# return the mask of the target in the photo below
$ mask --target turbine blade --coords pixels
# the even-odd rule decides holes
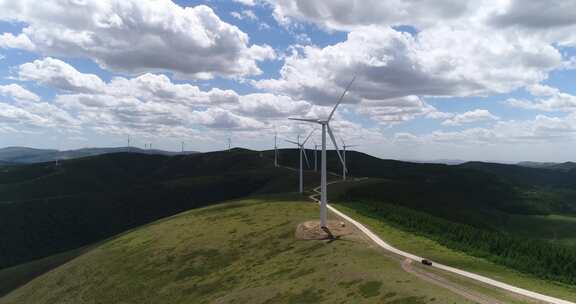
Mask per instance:
[[[297,118],[288,118],[289,120],[302,121],[307,122],[318,123],[318,119],[313,119]]]
[[[315,131],[315,129],[313,129],[303,142],[302,145],[304,145],[309,139]]]
[[[347,172],[346,166],[344,162],[339,149],[335,138],[331,129],[329,125],[327,125],[327,130],[330,137],[336,150],[338,156],[342,165],[343,165],[346,172]]]
[[[355,80],[356,78],[356,76],[354,76],[348,85],[345,90],[340,97],[338,101],[332,110],[327,120],[329,122],[331,119],[340,103],[342,102],[343,98],[348,91]]]
[[[284,140],[287,142],[292,143],[297,145],[301,145],[297,142],[289,140]]]
[[[309,161],[307,155],[306,148],[305,150],[303,145],[302,144],[301,149],[303,154],[306,162],[307,168],[311,167],[310,166]]]

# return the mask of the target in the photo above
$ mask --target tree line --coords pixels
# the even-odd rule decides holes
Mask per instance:
[[[556,244],[542,240],[517,237],[496,231],[482,229],[461,223],[457,223],[404,207],[386,203],[371,201],[356,202],[346,204],[356,210],[362,215],[378,219],[401,229],[433,240],[447,247],[509,267],[522,272],[534,275],[540,278],[566,283],[572,285],[576,284],[576,249],[566,245]]]

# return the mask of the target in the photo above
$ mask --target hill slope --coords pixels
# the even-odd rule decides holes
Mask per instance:
[[[541,168],[555,170],[565,171],[569,171],[575,169],[576,169],[576,162],[572,162],[568,161],[570,162],[559,163],[549,162],[521,162],[517,164],[517,165],[525,167],[536,168]]]
[[[412,163],[400,161],[381,159],[350,150],[347,155],[349,173],[353,176],[379,178],[382,182],[352,192],[348,198],[384,200],[427,212],[452,220],[484,226],[486,222],[495,224],[490,228],[504,227],[508,220],[507,214],[522,215],[538,215],[561,214],[576,215],[576,172],[522,167],[513,165],[473,162],[455,166],[440,164]],[[328,166],[338,173],[341,167],[333,151],[328,152]],[[294,165],[296,158],[283,152],[284,160]]]
[[[397,259],[388,257],[372,247],[360,235],[353,234],[332,242],[297,240],[294,236],[295,225],[317,216],[318,208],[310,203],[290,201],[251,200],[220,205],[191,211],[144,226],[124,235],[117,237],[72,261],[36,279],[0,300],[1,304],[16,303],[208,303],[363,303],[470,303],[465,299],[403,271]]]
[[[118,153],[65,161],[58,167],[46,163],[4,168],[0,173],[0,268],[14,265],[86,245],[148,222],[186,210],[225,200],[261,193],[288,192],[296,188],[297,176],[294,171],[283,168],[274,168],[270,159],[262,158],[257,152],[237,149],[231,152],[219,152],[172,157],[126,153]]]
[[[3,162],[17,164],[27,164],[45,162],[49,162],[57,160],[61,160],[78,158],[113,153],[126,152],[153,155],[163,155],[167,156],[178,155],[184,155],[198,153],[194,151],[174,152],[152,149],[142,149],[134,147],[121,147],[99,148],[84,148],[72,150],[66,150],[62,151],[50,149],[40,149],[25,147],[6,147],[4,148],[0,148],[0,162]]]
[[[568,170],[552,170],[552,168],[543,168],[525,167],[516,165],[476,162],[469,162],[458,166],[460,167],[473,169],[496,175],[513,183],[521,185],[540,185],[569,186],[576,185],[574,178],[576,177],[576,173],[571,172]]]

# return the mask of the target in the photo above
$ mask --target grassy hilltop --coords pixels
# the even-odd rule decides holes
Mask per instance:
[[[64,161],[56,168],[53,163],[44,163],[11,167],[0,168],[0,269],[90,244],[129,229],[178,212],[248,195],[292,191],[297,186],[297,173],[285,168],[274,168],[272,162],[255,151],[236,149],[230,152],[218,152],[170,157],[158,155],[119,153]],[[310,178],[315,174],[309,173],[306,178]]]
[[[295,227],[298,223],[317,217],[318,208],[310,203],[279,198],[239,201],[191,211],[147,225],[115,238],[72,261],[38,278],[0,300],[1,304],[18,303],[140,303],[394,303],[471,303],[455,294],[415,277],[401,269],[399,260],[383,254],[357,233],[332,242],[297,240],[294,236]]]

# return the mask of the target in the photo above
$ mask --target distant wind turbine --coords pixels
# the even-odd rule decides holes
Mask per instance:
[[[319,171],[317,169],[317,153],[318,147],[322,146],[321,145],[317,145],[315,141],[314,144],[314,170],[315,172]]]
[[[359,145],[346,145],[344,140],[342,139],[344,138],[340,138],[342,143],[343,151],[343,171],[342,176],[344,181],[345,181],[347,176],[348,170],[347,166],[346,157],[347,148],[356,147]]]
[[[59,161],[60,156],[61,146],[60,139],[58,139],[57,150],[55,160],[55,165],[57,168],[60,164],[60,159]]]
[[[326,158],[326,133],[327,131],[335,148],[338,156],[344,167],[345,167],[343,159],[339,151],[338,146],[332,131],[329,125],[329,123],[338,107],[354,82],[356,77],[353,78],[348,85],[338,100],[336,104],[330,113],[327,119],[324,120],[320,119],[294,118],[289,118],[292,120],[301,121],[320,124],[322,127],[322,142],[321,165],[321,197],[320,220],[320,225],[323,229],[327,227],[327,223],[326,219],[327,215],[327,181]]]
[[[305,140],[301,143],[299,141],[299,135],[298,137],[298,141],[294,142],[296,141],[286,140],[286,141],[297,145],[299,149],[299,192],[303,194],[303,155],[306,162],[308,167],[309,167],[309,162],[306,153],[304,149],[304,146],[315,130],[313,129]]]
[[[274,161],[275,167],[279,167],[278,159],[278,155],[277,138],[277,134],[275,131],[274,140]]]

